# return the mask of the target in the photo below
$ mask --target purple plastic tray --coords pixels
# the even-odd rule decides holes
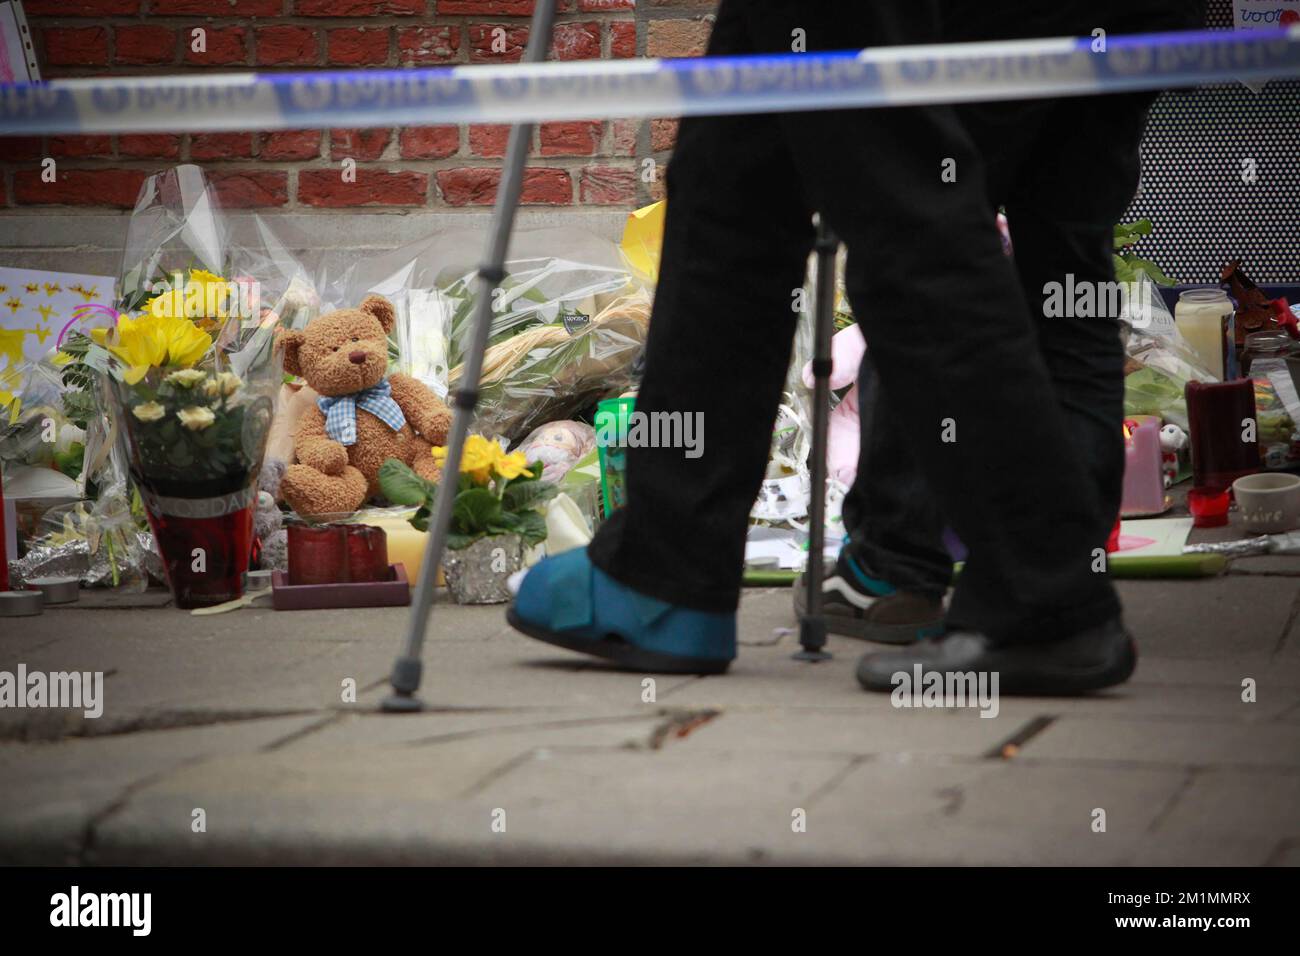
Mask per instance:
[[[393,575],[388,581],[298,585],[289,585],[287,573],[277,570],[272,573],[272,604],[275,610],[331,609],[410,605],[409,583],[403,563],[389,565]]]

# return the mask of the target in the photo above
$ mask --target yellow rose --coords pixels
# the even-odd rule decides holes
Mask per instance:
[[[523,475],[531,478],[535,477],[527,468],[528,463],[525,455],[521,450],[507,455],[503,455],[496,461],[494,466],[497,474],[501,477],[510,480]]]
[[[184,369],[179,371],[173,372],[166,376],[164,380],[166,383],[175,385],[185,388],[190,388],[204,380],[206,374],[201,371],[194,369]]]
[[[178,411],[177,415],[185,428],[196,431],[205,429],[213,424],[215,420],[215,415],[211,409],[203,406],[189,406]]]
[[[151,401],[137,405],[132,408],[133,415],[139,420],[143,422],[152,422],[160,420],[166,413],[164,406],[157,402]]]

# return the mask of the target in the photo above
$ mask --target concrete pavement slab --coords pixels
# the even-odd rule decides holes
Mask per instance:
[[[1094,715],[1075,715],[1056,720],[1022,746],[1021,751],[1025,757],[1095,763],[1124,763],[1189,767],[1210,766],[1229,768],[1300,768],[1300,729],[1282,722],[1243,724],[1209,720],[1185,720],[1116,719]]]
[[[130,790],[162,775],[218,755],[257,750],[302,731],[317,718],[297,717],[232,722],[208,727],[134,733],[126,735],[36,743],[0,742],[0,832],[0,862],[78,862],[87,833],[95,819],[129,796]]]

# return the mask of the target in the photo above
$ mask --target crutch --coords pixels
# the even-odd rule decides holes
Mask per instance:
[[[423,561],[413,597],[403,653],[395,661],[390,680],[392,692],[381,704],[384,712],[410,712],[422,709],[422,703],[416,695],[422,679],[422,650],[433,603],[437,570],[444,554],[464,443],[476,408],[482,364],[490,333],[493,291],[504,278],[504,263],[517,209],[533,127],[530,121],[512,126],[495,204],[485,258],[477,271],[477,290],[471,343],[466,353],[460,388],[454,394],[454,411],[447,456],[437,494]],[[523,58],[527,62],[539,62],[545,59],[554,19],[555,0],[537,0],[532,18],[530,35]]]
[[[814,348],[811,366],[814,379],[813,437],[810,469],[811,491],[808,559],[804,578],[806,590],[805,609],[800,621],[800,650],[791,656],[796,660],[815,662],[831,659],[832,654],[825,650],[827,630],[822,610],[823,557],[825,529],[825,495],[830,393],[829,380],[832,371],[831,340],[833,333],[833,308],[835,292],[835,261],[839,242],[819,214],[815,241],[816,275],[814,299]]]

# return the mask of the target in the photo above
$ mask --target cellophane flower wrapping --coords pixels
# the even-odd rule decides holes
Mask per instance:
[[[114,330],[99,330],[80,343],[87,366],[99,372],[102,404],[135,483],[146,495],[198,499],[246,492],[254,483],[261,465],[281,373],[274,351],[276,330],[306,323],[318,300],[305,270],[265,220],[253,214],[233,218],[223,213],[213,188],[199,167],[184,164],[146,179],[130,220],[119,289],[121,315]]]
[[[606,395],[619,393],[632,383],[631,366],[644,345],[650,298],[633,277],[614,243],[579,228],[520,230],[513,238],[503,280],[493,290],[491,327],[474,430],[515,443],[540,423],[566,418]],[[314,273],[325,309],[352,308],[371,292],[382,295],[394,304],[398,319],[390,340],[390,371],[406,373],[422,381],[444,400],[459,381],[480,291],[477,275],[486,235],[481,230],[456,229],[385,251],[325,258]]]

